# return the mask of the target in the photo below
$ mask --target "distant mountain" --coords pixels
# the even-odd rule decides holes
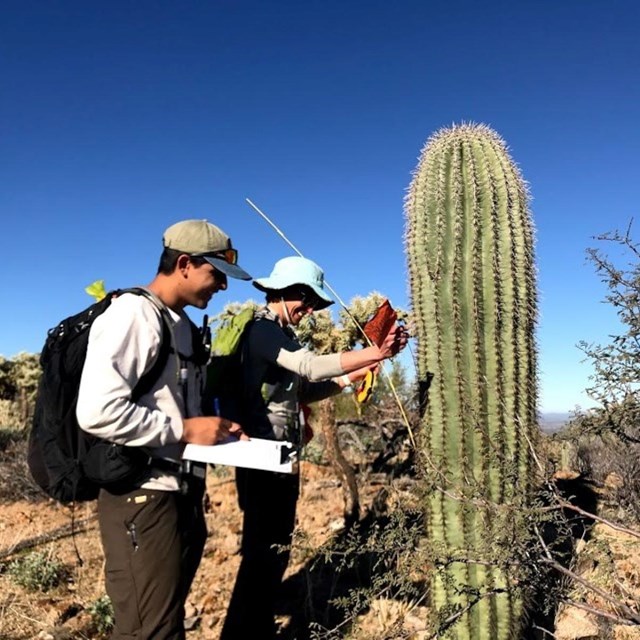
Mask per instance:
[[[553,433],[559,431],[567,424],[570,419],[572,414],[567,412],[566,413],[552,412],[540,413],[540,429],[546,433]]]

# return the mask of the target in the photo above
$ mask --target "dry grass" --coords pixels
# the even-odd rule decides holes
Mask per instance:
[[[95,503],[77,506],[75,517],[78,521],[89,521],[89,528],[73,537],[65,537],[38,549],[51,549],[69,569],[71,578],[46,593],[31,592],[15,583],[4,569],[10,557],[0,558],[0,640],[27,640],[47,631],[57,640],[96,640],[100,638],[92,624],[88,607],[104,594],[103,559],[95,515]],[[208,475],[209,510],[207,515],[209,534],[202,563],[192,589],[186,613],[196,621],[196,628],[189,632],[189,640],[205,640],[218,638],[239,561],[241,516],[237,507],[233,473],[229,468],[218,468]],[[70,522],[71,510],[52,501],[43,499],[24,476],[24,464],[20,457],[20,440],[10,442],[4,452],[0,451],[0,552],[9,550],[25,540],[53,531]],[[583,577],[620,596],[628,606],[637,608],[640,601],[640,541],[623,533],[616,532],[601,523],[594,527],[591,537],[581,547],[575,567]],[[302,477],[302,495],[299,508],[299,523],[307,544],[317,547],[327,541],[342,523],[343,505],[342,494],[330,469],[304,462]],[[426,618],[424,603],[403,603],[380,598],[357,621],[347,637],[359,640],[404,637],[421,638]],[[594,618],[604,636],[622,640],[640,640],[640,629],[610,623]],[[589,606],[606,608],[607,604],[583,590],[576,590],[572,595],[576,600]],[[299,550],[293,553],[289,575],[296,574],[309,559],[309,554]],[[369,505],[381,485],[370,483],[361,487],[362,505]],[[85,564],[78,564],[74,542]],[[386,503],[391,509],[395,504],[391,496]],[[613,491],[620,484],[612,481],[609,488]]]
[[[52,543],[57,557],[71,569],[71,580],[44,594],[31,592],[15,584],[5,570],[0,573],[0,640],[24,640],[37,637],[42,631],[52,633],[56,640],[98,638],[92,628],[89,614],[84,610],[104,593],[103,558],[96,521],[90,529],[75,536],[75,542],[84,564],[79,566],[72,537],[67,537]],[[210,509],[207,515],[209,533],[204,556],[189,599],[188,612],[198,620],[198,627],[189,633],[190,640],[204,640],[218,637],[238,565],[241,522],[231,470],[222,468],[208,475],[208,492]],[[332,475],[328,468],[304,464],[300,521],[313,545],[321,545],[331,534],[332,524],[340,522],[343,507],[340,492],[325,487]],[[21,541],[56,529],[70,522],[71,510],[52,501],[17,500],[0,505],[0,551],[9,549]],[[95,512],[95,503],[80,504],[75,514],[78,520],[90,519]],[[304,557],[295,555],[289,573],[297,572]],[[74,608],[79,611],[71,616]]]
[[[14,429],[0,428],[0,506],[18,500],[25,500],[37,502],[42,500],[42,494],[30,479],[26,462],[27,432],[23,429]]]

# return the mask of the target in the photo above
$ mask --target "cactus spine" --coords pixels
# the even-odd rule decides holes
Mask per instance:
[[[529,214],[527,188],[502,139],[485,125],[462,124],[438,131],[425,144],[406,198],[406,247],[408,256],[411,301],[416,324],[419,382],[430,381],[421,428],[422,453],[430,489],[426,506],[428,535],[436,556],[430,595],[432,606],[443,624],[441,637],[495,640],[521,638],[523,599],[515,568],[509,564],[508,553],[522,543],[524,509],[531,494],[533,463],[530,445],[536,436],[537,372],[534,331],[537,314],[532,222]]]

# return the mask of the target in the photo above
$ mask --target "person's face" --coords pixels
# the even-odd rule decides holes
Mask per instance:
[[[292,325],[297,326],[304,316],[312,314],[319,305],[319,301],[315,295],[309,290],[304,287],[298,290],[294,290],[288,294],[285,300],[291,321]]]
[[[218,291],[227,289],[227,276],[207,262],[200,263],[200,261],[189,260],[187,275],[185,281],[187,289],[188,304],[201,309],[205,309],[212,297]]]

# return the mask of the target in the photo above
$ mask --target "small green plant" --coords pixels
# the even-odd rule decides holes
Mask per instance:
[[[318,437],[314,437],[310,442],[306,444],[301,453],[301,459],[309,462],[315,465],[325,465],[326,463],[324,452],[324,444]]]
[[[229,479],[233,479],[234,475],[233,471],[230,467],[222,465],[209,465],[209,473],[211,473],[214,478],[221,480]]]
[[[103,595],[90,604],[87,609],[91,616],[94,629],[100,634],[106,635],[113,629],[115,621],[113,606],[111,601],[108,595]]]
[[[55,556],[52,552],[32,552],[9,563],[7,567],[7,572],[15,583],[31,591],[40,591],[45,592],[59,585],[68,573],[65,567]]]

